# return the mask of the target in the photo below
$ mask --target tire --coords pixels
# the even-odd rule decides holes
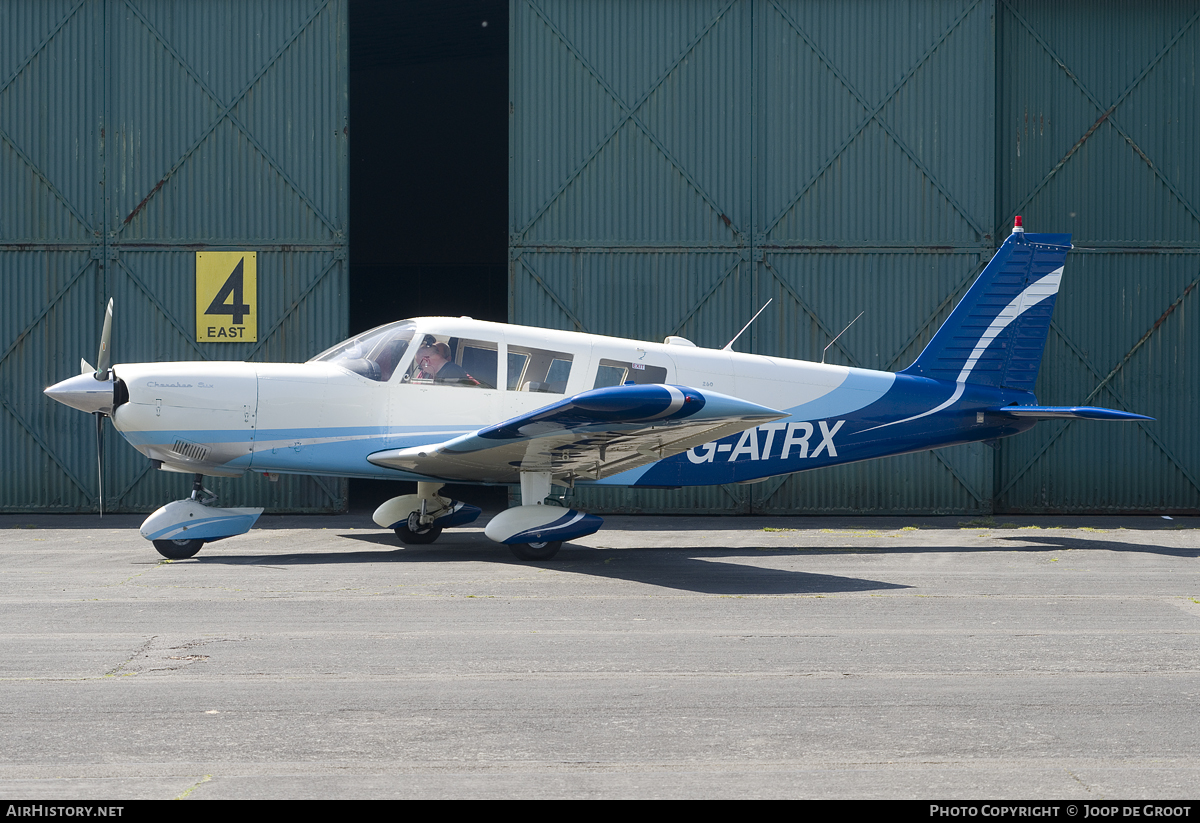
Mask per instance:
[[[395,528],[395,532],[400,541],[407,545],[423,545],[430,544],[436,541],[442,532],[442,527],[429,527],[420,531],[413,531],[406,525]]]
[[[163,557],[173,560],[185,559],[193,557],[200,551],[205,541],[198,539],[181,539],[177,540],[165,539],[152,541],[155,548]]]
[[[562,546],[562,541],[551,541],[549,542],[518,544],[510,544],[511,551],[518,559],[535,561],[542,560],[548,560],[554,557]]]

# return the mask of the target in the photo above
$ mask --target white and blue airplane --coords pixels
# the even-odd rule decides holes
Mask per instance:
[[[288,473],[416,481],[417,493],[393,498],[376,509],[373,520],[408,544],[432,543],[444,529],[472,522],[481,510],[439,494],[446,482],[520,485],[521,503],[492,518],[484,533],[525,560],[549,560],[564,542],[598,531],[602,518],[552,504],[551,488],[595,484],[661,488],[746,482],[812,469],[1018,434],[1045,419],[1150,420],[1142,415],[1093,407],[1039,406],[1033,392],[1070,241],[1067,234],[1025,234],[1018,218],[1013,232],[913,364],[898,374],[699,347],[679,336],[655,343],[454,318],[426,317],[392,323],[356,336],[300,364],[198,361],[109,365],[110,300],[97,365],[44,391],[59,402],[110,420],[123,437],[159,469],[195,475],[192,497],[163,506],[145,521],[140,531],[166,558],[190,558],[206,543],[250,530],[262,509],[218,508],[201,483],[203,476]]]

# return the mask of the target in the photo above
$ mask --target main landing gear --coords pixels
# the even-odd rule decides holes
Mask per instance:
[[[548,472],[523,472],[521,476],[522,505],[508,509],[491,520],[485,528],[485,534],[492,540],[506,544],[519,560],[550,560],[559,550],[563,542],[596,532],[604,523],[600,517],[569,509],[545,505],[544,501],[550,494],[552,475]]]
[[[552,476],[549,472],[526,472],[521,475],[522,505],[508,509],[492,519],[484,530],[487,537],[508,546],[517,559],[528,561],[545,561],[555,556],[565,541],[593,533],[601,527],[603,520],[596,516],[543,503],[550,493]],[[393,529],[400,541],[406,545],[426,545],[434,542],[444,529],[472,522],[480,515],[481,509],[438,495],[443,483],[419,482],[417,494],[400,496],[387,501],[374,512],[373,519],[381,527]]]
[[[205,543],[247,533],[263,512],[263,508],[219,508],[212,505],[217,496],[202,486],[203,475],[195,474],[191,498],[170,503],[154,512],[142,523],[140,534],[151,541],[161,555],[172,560],[185,559],[195,556]]]
[[[426,545],[435,542],[444,529],[473,522],[481,513],[482,509],[438,495],[443,483],[418,482],[418,494],[396,497],[386,502],[376,509],[372,519],[380,526],[393,529],[401,542],[407,545]]]

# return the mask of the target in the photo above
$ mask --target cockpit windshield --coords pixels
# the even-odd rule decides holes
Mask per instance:
[[[415,334],[415,323],[405,320],[375,328],[336,345],[312,358],[309,362],[330,362],[375,381],[385,382],[389,380],[406,352]]]

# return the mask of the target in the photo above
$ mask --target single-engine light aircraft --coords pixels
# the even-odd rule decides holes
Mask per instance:
[[[601,518],[553,504],[552,485],[604,484],[658,488],[748,482],[809,469],[1015,435],[1045,419],[1150,420],[1142,415],[1100,408],[1039,406],[1033,392],[1070,241],[1068,234],[1025,234],[1018,218],[1011,234],[911,367],[892,373],[699,347],[679,336],[660,344],[454,318],[426,317],[392,323],[358,335],[302,363],[202,362],[110,364],[111,299],[105,320],[97,366],[44,390],[54,400],[110,420],[123,437],[159,469],[194,474],[192,497],[163,506],[145,521],[140,531],[167,558],[192,557],[205,543],[248,532],[263,509],[219,508],[201,483],[203,476],[291,473],[416,481],[417,493],[392,498],[374,511],[374,521],[407,544],[431,544],[443,530],[472,522],[481,510],[439,494],[446,482],[520,485],[521,503],[492,518],[484,533],[524,560],[549,560],[563,542],[597,532]]]

